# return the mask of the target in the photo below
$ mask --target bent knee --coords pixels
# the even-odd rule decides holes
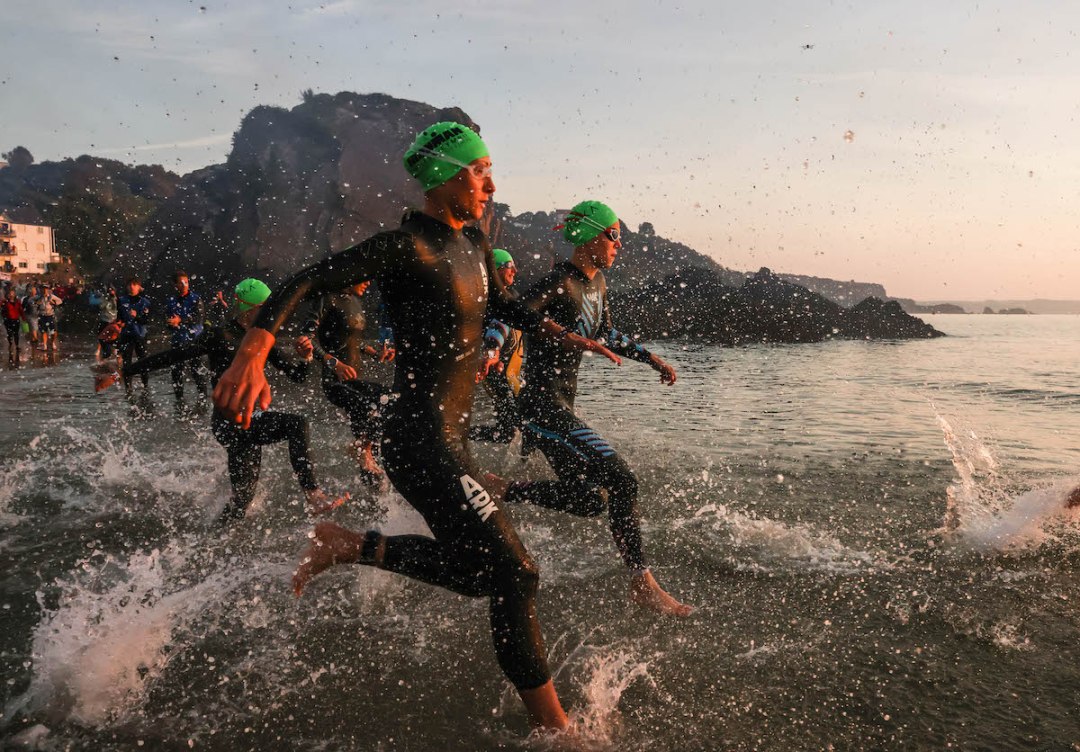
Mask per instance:
[[[602,487],[592,487],[585,490],[582,495],[582,502],[580,508],[580,516],[592,518],[603,515],[607,511],[609,502],[609,493],[607,489]]]
[[[497,565],[496,580],[500,585],[500,590],[507,591],[518,597],[533,597],[538,590],[540,578],[540,567],[529,554],[524,553],[508,561],[503,562]]]

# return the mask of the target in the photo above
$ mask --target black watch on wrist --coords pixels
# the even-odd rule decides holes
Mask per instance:
[[[331,356],[327,359],[326,363],[331,369],[336,368],[339,361],[336,357]]]

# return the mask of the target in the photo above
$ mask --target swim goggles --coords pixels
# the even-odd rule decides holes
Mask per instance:
[[[491,177],[492,173],[492,166],[477,163],[469,164],[453,158],[432,149],[426,148],[421,148],[416,150],[415,154],[432,159],[457,166],[468,171],[475,179],[482,180]]]
[[[619,227],[605,227],[588,216],[581,214],[573,213],[568,216],[564,223],[578,222],[583,223],[601,231],[602,234],[612,242],[619,242],[621,235]],[[559,225],[556,229],[561,229],[563,225]]]

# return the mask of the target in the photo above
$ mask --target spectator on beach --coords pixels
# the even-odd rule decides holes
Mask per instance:
[[[14,285],[8,284],[3,304],[0,304],[0,308],[7,337],[9,361],[10,365],[19,365],[19,344],[23,314],[22,301],[18,298]]]
[[[98,362],[110,359],[116,355],[116,345],[121,329],[117,321],[118,315],[118,296],[115,287],[110,284],[104,292],[97,296],[97,339],[98,343],[95,358]]]
[[[45,283],[38,298],[39,314],[39,329],[42,342],[40,350],[48,350],[50,346],[49,337],[53,335],[52,349],[58,349],[58,337],[56,323],[57,307],[63,304],[63,300],[54,294],[50,285]]]

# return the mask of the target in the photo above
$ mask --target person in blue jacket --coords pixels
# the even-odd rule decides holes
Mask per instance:
[[[184,270],[178,270],[174,275],[174,284],[177,294],[169,298],[166,305],[166,323],[172,332],[171,343],[173,349],[193,344],[203,334],[205,317],[203,303],[200,295],[191,289],[189,276]],[[198,391],[205,399],[208,394],[208,384],[207,373],[199,359],[195,359],[177,363],[172,367],[171,374],[177,409],[182,409],[184,405],[184,388],[186,373],[190,373]]]
[[[134,276],[127,280],[127,294],[121,296],[118,303],[118,320],[123,327],[118,341],[118,345],[123,365],[126,368],[132,364],[136,355],[141,359],[147,356],[146,341],[152,301],[143,292],[141,278]],[[140,374],[144,387],[148,385],[148,374],[144,372]],[[124,378],[124,388],[130,392],[131,387],[130,378]]]

